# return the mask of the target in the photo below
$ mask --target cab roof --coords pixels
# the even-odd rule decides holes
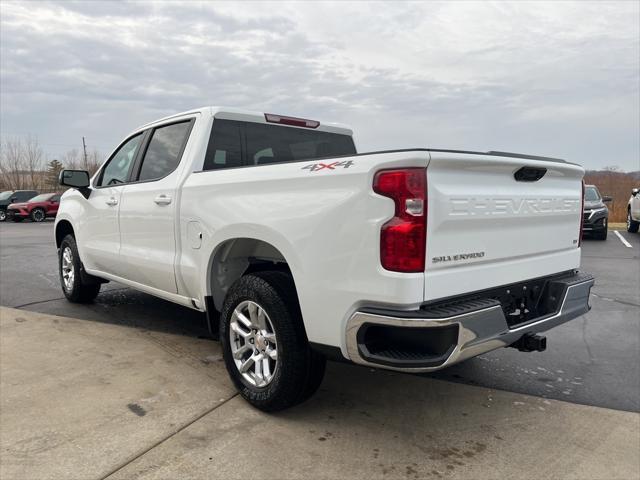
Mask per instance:
[[[148,123],[135,130],[141,130],[165,121],[197,113],[200,113],[221,119],[267,124],[279,124],[272,121],[267,121],[267,114],[276,117],[290,118],[300,120],[307,120],[296,117],[288,117],[284,115],[252,111],[230,107],[218,106],[207,106],[174,114]],[[330,123],[313,120],[308,120],[309,124],[319,123],[317,127],[307,127],[288,124],[282,126],[293,128],[308,128],[321,131],[352,136],[353,132],[351,128],[343,124],[335,123]]]

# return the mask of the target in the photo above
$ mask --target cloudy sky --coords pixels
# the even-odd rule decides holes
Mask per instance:
[[[593,169],[615,164],[625,170],[640,170],[640,3],[636,1],[603,2],[513,2],[325,3],[139,2],[1,1],[1,14],[1,137],[36,135],[51,159],[81,144],[81,139],[106,154],[134,127],[162,116],[202,105],[225,105],[350,124],[354,129],[359,150],[422,147],[512,151],[563,157]]]

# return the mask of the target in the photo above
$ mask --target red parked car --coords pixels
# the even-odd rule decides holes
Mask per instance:
[[[42,222],[48,217],[55,217],[58,210],[61,194],[59,193],[48,193],[38,195],[25,202],[10,204],[7,208],[6,213],[7,219],[11,219],[15,222],[19,222],[29,217],[33,222]]]

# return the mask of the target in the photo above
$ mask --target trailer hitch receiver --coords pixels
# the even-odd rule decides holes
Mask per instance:
[[[517,349],[522,352],[532,352],[534,351],[541,352],[546,350],[546,338],[547,337],[535,334],[529,333],[524,335],[510,346]]]

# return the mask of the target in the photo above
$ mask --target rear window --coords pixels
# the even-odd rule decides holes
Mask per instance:
[[[355,154],[356,150],[352,138],[346,135],[304,129],[254,123],[246,123],[247,163],[251,165],[258,165],[271,163],[292,161]]]
[[[203,169],[207,170],[224,168],[237,167],[242,165],[241,130],[241,122],[237,122],[221,120],[215,120],[213,126],[209,144],[207,150]]]
[[[215,120],[210,141],[207,152],[203,169],[207,170],[245,165],[262,165],[337,156],[357,154],[352,136],[340,134],[305,129],[255,123],[224,120]]]

